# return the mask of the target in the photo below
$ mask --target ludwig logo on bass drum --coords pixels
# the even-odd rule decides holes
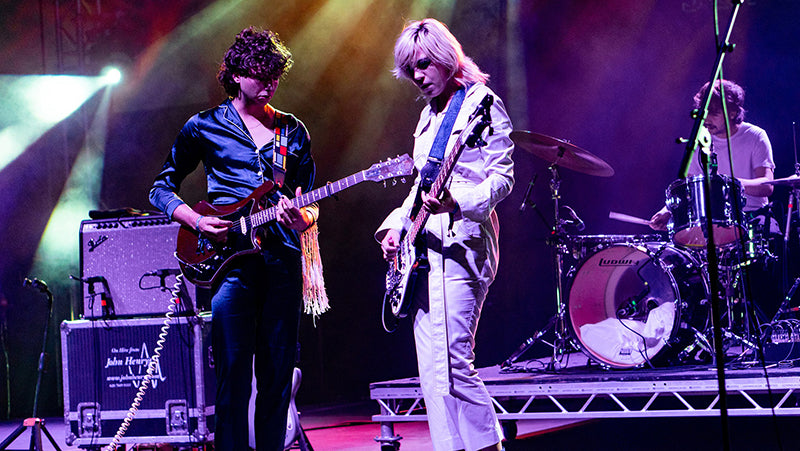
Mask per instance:
[[[629,259],[607,259],[601,257],[598,266],[634,266],[636,263],[636,261]]]

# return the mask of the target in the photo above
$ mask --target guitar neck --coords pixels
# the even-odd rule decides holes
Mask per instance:
[[[291,199],[291,203],[298,208],[302,208],[320,200],[331,196],[343,190],[365,181],[365,171],[360,171],[356,173],[336,181],[327,183],[326,185]],[[255,213],[250,216],[253,227],[258,227],[276,219],[277,215],[277,207],[273,206]]]
[[[437,176],[431,186],[429,193],[432,197],[439,197],[443,188],[453,169],[454,165],[464,148],[464,141],[468,135],[467,131],[472,129],[472,127],[468,127],[459,135],[455,144],[454,151],[447,155],[444,160]],[[416,240],[419,233],[425,225],[430,215],[427,210],[421,208],[414,220],[405,237],[409,245],[413,244]]]

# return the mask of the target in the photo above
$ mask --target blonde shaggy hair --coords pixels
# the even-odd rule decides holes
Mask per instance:
[[[468,57],[464,53],[460,43],[443,23],[435,19],[428,18],[421,20],[411,21],[407,23],[397,39],[394,50],[395,68],[391,71],[396,78],[413,80],[412,69],[414,55],[418,49],[434,63],[447,69],[450,78],[454,77],[457,82],[462,85],[478,82],[485,83],[489,79],[489,75],[485,73]]]

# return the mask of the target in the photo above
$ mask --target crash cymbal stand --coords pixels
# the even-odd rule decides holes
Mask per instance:
[[[554,257],[555,281],[556,313],[549,319],[547,324],[522,343],[516,351],[501,364],[501,368],[507,368],[517,361],[521,355],[537,342],[552,328],[555,336],[552,343],[546,343],[554,349],[548,369],[557,371],[561,366],[560,362],[569,344],[569,337],[566,325],[566,306],[563,299],[563,260],[562,255],[567,252],[565,245],[564,221],[560,216],[560,185],[561,181],[558,170],[558,166],[554,163],[548,167],[551,173],[550,187],[554,210],[554,221],[551,230],[551,236],[548,242],[555,248],[553,253]]]

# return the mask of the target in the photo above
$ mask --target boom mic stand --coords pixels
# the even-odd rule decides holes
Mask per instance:
[[[37,416],[38,412],[38,403],[43,372],[45,364],[46,348],[53,308],[53,296],[44,282],[35,278],[31,279],[25,278],[22,286],[29,286],[39,291],[47,296],[48,306],[48,314],[44,329],[42,348],[39,359],[38,366],[32,417],[25,419],[0,445],[0,451],[6,450],[11,443],[24,432],[26,428],[31,427],[31,437],[29,451],[43,451],[41,433],[43,432],[47,437],[52,445],[57,451],[61,451],[53,437],[47,429],[45,425],[45,420]]]
[[[719,264],[713,236],[713,219],[711,215],[706,215],[706,231],[708,266],[708,273],[710,281],[713,339],[718,380],[718,390],[723,450],[730,450],[730,441],[726,386],[725,382],[724,357],[721,322],[719,288]],[[684,155],[679,172],[678,177],[683,179],[687,177],[689,166],[697,149],[701,146],[701,130],[707,116],[713,90],[714,84],[720,75],[725,54],[732,51],[734,47],[729,41],[738,12],[743,0],[732,0],[733,6],[727,32],[722,42],[717,42],[717,54],[707,93],[703,102],[702,110],[696,110],[691,113],[695,120],[690,137],[687,141]],[[705,205],[712,205],[711,198],[711,187],[708,161],[706,161],[703,184],[703,197]],[[706,132],[705,137],[710,138]]]

